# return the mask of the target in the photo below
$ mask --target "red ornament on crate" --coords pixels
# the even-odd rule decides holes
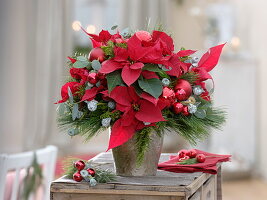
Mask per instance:
[[[190,159],[190,157],[188,156],[184,156],[186,157],[179,158],[178,161],[179,162],[180,162]]]
[[[78,160],[80,161],[76,161],[74,164],[74,167],[79,170],[79,171],[84,169],[85,165],[85,164],[82,160]]]
[[[89,54],[88,59],[91,61],[95,60],[99,60],[99,62],[103,62],[105,59],[105,54],[103,50],[99,47],[92,49],[90,53]]]
[[[178,99],[176,100],[183,101],[188,99],[188,95],[186,93],[184,89],[178,89],[175,93],[175,97]]]
[[[195,158],[197,154],[197,153],[195,149],[191,149],[190,151],[189,149],[188,156],[191,158]]]
[[[93,177],[95,176],[95,170],[91,168],[88,168],[87,170],[89,174]]]
[[[80,182],[84,179],[83,178],[79,172],[77,172],[73,174],[73,179],[78,182]]]
[[[201,163],[205,162],[206,158],[207,157],[203,154],[199,154],[196,156],[197,162]]]
[[[182,158],[186,156],[188,152],[187,150],[183,149],[179,151],[178,154],[179,158]]]

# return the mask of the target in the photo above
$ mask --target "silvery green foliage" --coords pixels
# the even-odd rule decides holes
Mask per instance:
[[[101,68],[101,64],[100,64],[99,60],[93,60],[91,64],[92,64],[92,68],[97,71]]]
[[[86,88],[84,89],[88,90],[86,89],[91,89],[94,85],[88,82]]]
[[[83,178],[87,177],[89,174],[87,170],[81,170],[80,173]]]
[[[90,181],[90,186],[96,186],[97,185],[97,181],[93,178],[91,178]]]
[[[96,87],[99,87],[101,84],[99,80],[96,84]]]
[[[79,131],[77,130],[79,129],[75,129],[73,128],[68,130],[68,135],[73,136],[77,135]]]
[[[94,111],[98,108],[97,107],[98,101],[94,100],[89,101],[85,102],[87,103],[88,110],[93,112]]]
[[[194,86],[193,89],[193,93],[196,95],[201,95],[204,91],[201,86]]]
[[[166,78],[163,78],[162,80],[162,84],[165,86],[169,86],[170,84],[170,80]]]
[[[197,110],[197,106],[193,104],[189,104],[188,107],[188,112],[192,114],[196,112]]]
[[[73,122],[76,118],[78,118],[79,115],[78,104],[74,104],[73,106],[72,113],[72,118]]]
[[[145,126],[146,124],[146,126],[152,124],[149,122],[143,122]]]
[[[110,126],[111,118],[104,118],[104,120],[103,118],[101,122],[103,127],[107,127]]]
[[[73,104],[73,97],[70,87],[68,87],[68,94],[70,103]]]
[[[63,115],[70,111],[69,107],[65,104],[67,103],[60,103],[59,105],[58,103],[57,111],[59,115]]]
[[[115,109],[116,104],[114,103],[116,102],[110,101],[108,103],[108,107],[111,109]]]

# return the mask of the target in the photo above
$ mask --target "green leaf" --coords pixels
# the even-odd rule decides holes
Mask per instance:
[[[138,80],[139,85],[143,90],[151,95],[156,98],[158,98],[162,93],[162,84],[160,80],[155,78],[151,79]]]
[[[204,119],[206,116],[206,111],[202,109],[198,109],[194,114],[197,118]]]
[[[74,104],[72,112],[72,118],[73,122],[77,117],[78,119],[79,112],[78,108],[78,104]]]
[[[158,65],[151,64],[147,64],[141,69],[154,72],[160,72],[163,70],[159,69]]]
[[[77,68],[81,68],[88,67],[86,66],[90,63],[87,61],[83,61],[77,60],[73,65],[73,67]]]
[[[88,61],[88,59],[86,57],[82,56],[78,56],[77,59],[79,61],[85,62],[83,61]]]
[[[70,87],[68,87],[68,94],[70,103],[73,104],[73,97]]]
[[[116,70],[118,71],[115,71],[111,73],[107,74],[106,79],[107,77],[107,83],[109,92],[110,92],[117,86],[123,84],[123,81],[122,80],[120,71]]]
[[[101,68],[101,65],[99,61],[97,60],[93,60],[92,63],[92,68],[97,71]]]
[[[111,27],[111,30],[115,30],[118,26],[119,25],[115,25]]]
[[[160,77],[165,78],[171,79],[170,78],[170,77],[165,71],[161,71],[157,73]]]
[[[175,164],[186,165],[190,165],[198,163],[196,158],[190,158],[192,159],[183,160],[185,161],[178,162]]]

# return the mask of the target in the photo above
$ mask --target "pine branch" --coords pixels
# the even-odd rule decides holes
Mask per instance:
[[[189,72],[187,73],[186,73],[180,76],[179,78],[182,79],[187,80],[190,84],[194,84],[195,80],[196,82],[198,78],[198,74],[194,72]]]

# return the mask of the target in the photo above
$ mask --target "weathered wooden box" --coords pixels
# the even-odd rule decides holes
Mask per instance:
[[[88,183],[84,182],[78,183],[72,180],[63,177],[51,183],[51,199],[54,200],[153,200],[221,200],[221,171],[219,166],[219,173],[216,175],[212,175],[198,172],[196,173],[175,173],[162,171],[158,171],[157,176],[153,177],[120,177],[118,176],[116,181],[105,184],[99,184],[94,187],[90,187]],[[113,164],[113,159],[111,153],[102,153],[92,159],[95,164],[102,168],[114,169]],[[170,154],[162,154],[160,162],[168,160]]]

